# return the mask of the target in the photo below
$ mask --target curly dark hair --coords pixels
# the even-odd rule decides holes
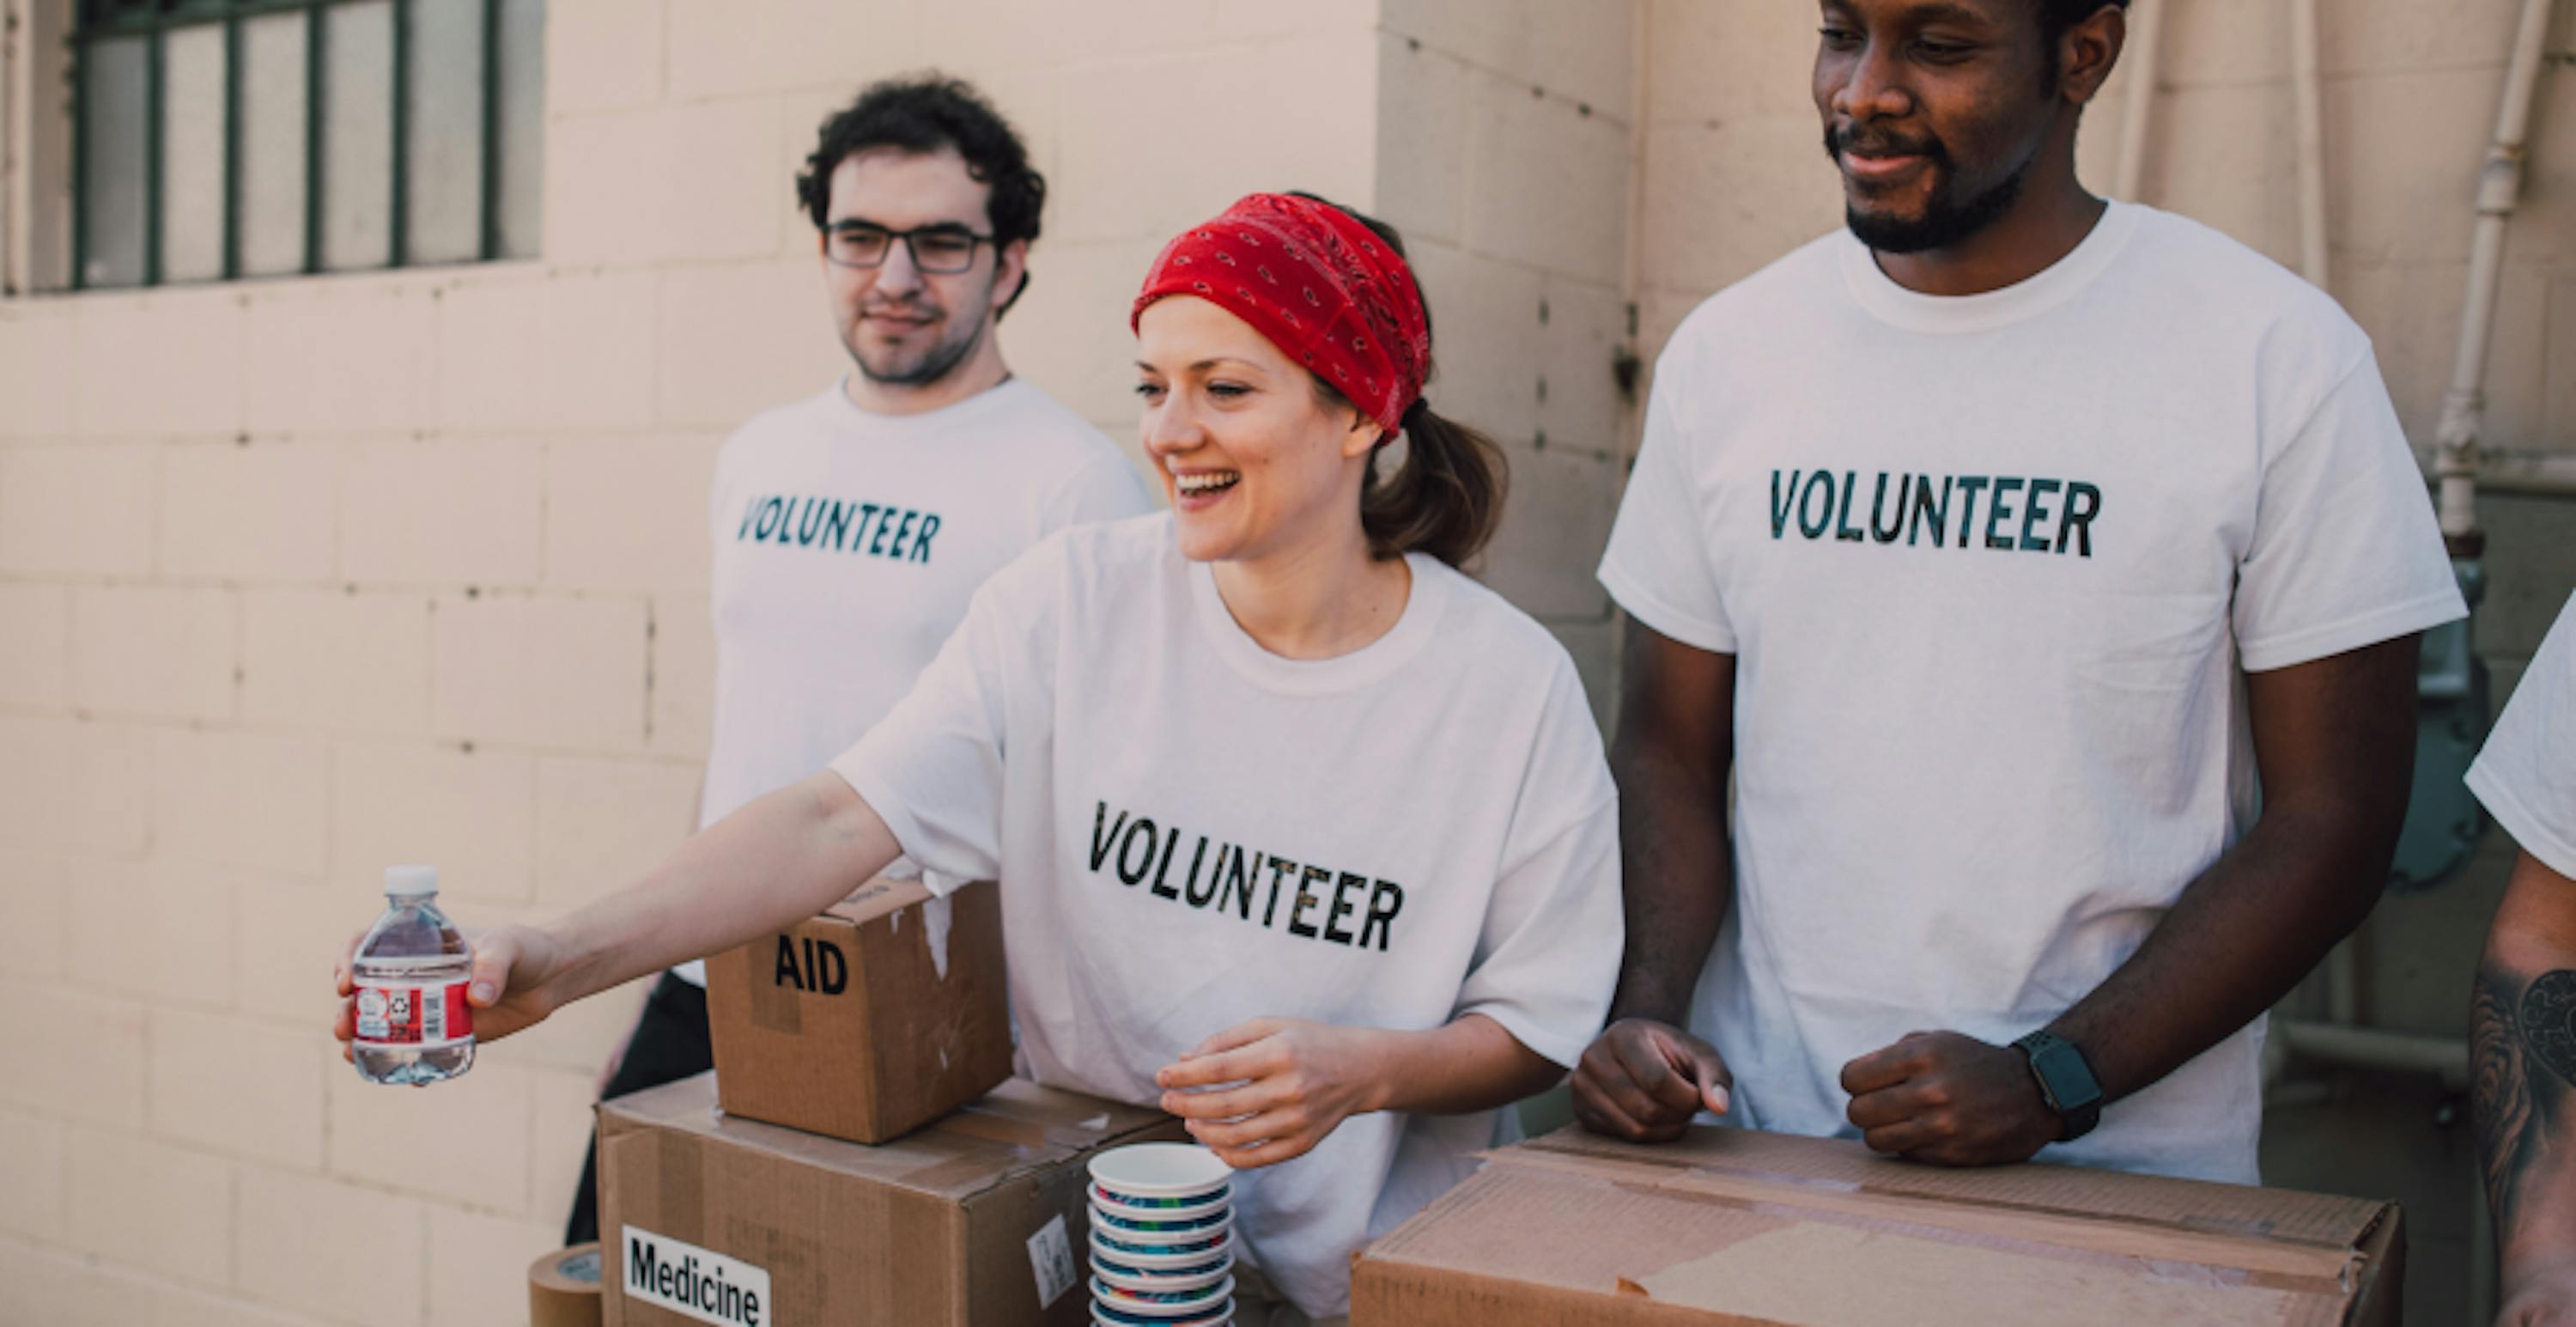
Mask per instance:
[[[964,160],[971,177],[989,186],[988,213],[997,248],[1038,238],[1046,190],[1044,176],[1029,163],[1027,151],[1011,126],[973,85],[961,79],[929,72],[879,81],[863,89],[853,104],[829,117],[819,128],[817,145],[796,178],[797,195],[818,230],[827,224],[831,174],[848,155],[874,148],[891,147],[915,154],[954,149]]]
[[[2131,0],[2039,0],[2040,19],[2043,36],[2052,44],[2074,26],[2106,7],[2128,8]]]

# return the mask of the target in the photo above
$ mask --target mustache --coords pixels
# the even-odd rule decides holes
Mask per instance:
[[[1917,137],[1885,132],[1865,132],[1858,127],[1828,124],[1824,130],[1824,148],[1829,156],[1839,162],[1848,151],[1873,156],[1920,155],[1936,165],[1950,165],[1949,153],[1939,139],[1928,134]]]

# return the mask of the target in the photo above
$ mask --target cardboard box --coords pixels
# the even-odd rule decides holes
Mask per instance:
[[[1735,1324],[1805,1327],[2191,1323],[2224,1325],[2395,1324],[2404,1256],[2396,1204],[2043,1165],[1952,1171],[1875,1157],[1859,1144],[1704,1127],[1669,1145],[1636,1147],[1569,1129],[1492,1155],[1482,1171],[1370,1246],[1354,1261],[1353,1322],[1364,1327],[1484,1327],[1497,1322],[1543,1322],[1581,1327]]]
[[[743,1327],[1017,1327],[1087,1322],[1087,1159],[1104,1147],[1182,1137],[1178,1122],[1161,1112],[1043,1088],[1018,1080],[904,1138],[877,1147],[848,1143],[721,1113],[710,1076],[704,1075],[603,1103],[598,1110],[605,1327],[715,1323]]]
[[[722,1107],[727,1113],[859,1142],[893,1139],[990,1090],[1010,1076],[1013,1062],[998,888],[974,883],[940,899],[920,882],[879,879],[805,924],[707,960],[709,1023]]]

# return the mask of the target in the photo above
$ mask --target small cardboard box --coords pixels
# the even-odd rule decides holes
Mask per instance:
[[[2181,1323],[2276,1327],[2397,1322],[2404,1252],[2396,1204],[2046,1165],[1953,1171],[1877,1157],[1858,1144],[1702,1126],[1677,1143],[1636,1147],[1569,1129],[1498,1153],[1474,1176],[1356,1257],[1352,1321],[1361,1327],[1481,1327],[1500,1322],[1543,1322],[1579,1327],[1796,1326]]]
[[[727,1113],[859,1142],[893,1139],[986,1092],[1010,1076],[1013,1061],[998,888],[990,883],[971,884],[941,899],[920,882],[879,878],[810,921],[707,960],[709,1027],[722,1107]]]
[[[719,1112],[712,1080],[704,1075],[606,1102],[599,1106],[603,1304],[606,1327],[661,1327],[706,1322],[745,1327],[1019,1327],[1087,1321],[1087,1160],[1104,1147],[1182,1137],[1178,1122],[1158,1111],[1047,1089],[1016,1079],[930,1126],[883,1146],[858,1145]]]

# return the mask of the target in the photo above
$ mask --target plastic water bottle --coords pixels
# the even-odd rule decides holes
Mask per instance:
[[[385,873],[386,910],[360,943],[353,964],[356,1014],[352,1056],[362,1077],[377,1083],[425,1085],[466,1073],[474,1055],[472,1011],[467,996],[471,954],[459,931],[436,906],[437,872],[431,865],[390,866]]]

